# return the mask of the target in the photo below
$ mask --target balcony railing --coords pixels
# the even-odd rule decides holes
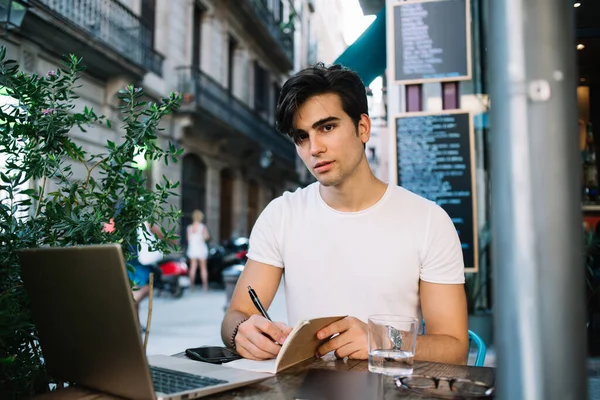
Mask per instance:
[[[293,143],[285,139],[282,135],[278,134],[274,127],[267,122],[244,103],[238,99],[214,79],[203,72],[191,67],[178,67],[178,89],[183,96],[183,107],[195,106],[197,110],[208,113],[234,129],[268,148],[275,154],[294,162],[295,158],[295,151]]]
[[[293,57],[294,51],[293,38],[294,28],[291,26],[285,31],[275,19],[272,11],[267,6],[264,0],[249,0],[256,12],[264,22],[271,35],[282,47],[291,62],[295,59]]]
[[[163,57],[152,49],[152,33],[140,18],[116,0],[30,0],[31,4],[55,13],[68,22],[83,30],[105,45],[111,48],[133,63],[157,74],[162,76]]]

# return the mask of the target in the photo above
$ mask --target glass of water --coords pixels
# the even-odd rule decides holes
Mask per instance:
[[[416,348],[416,341],[418,329],[418,321],[416,318],[398,315],[371,315],[368,319],[368,367],[370,372],[381,373],[387,375],[400,375],[404,376],[411,375],[413,371],[414,355]]]

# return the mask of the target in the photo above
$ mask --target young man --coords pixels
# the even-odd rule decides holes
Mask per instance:
[[[267,359],[276,357],[282,344],[292,328],[282,322],[270,322],[259,314],[245,289],[251,285],[266,308],[270,306],[285,271],[285,290],[289,325],[294,326],[298,320],[335,315],[350,315],[317,333],[319,340],[339,334],[318,348],[317,357],[332,351],[340,358],[367,359],[367,319],[370,314],[399,314],[427,320],[427,333],[417,338],[416,359],[459,364],[465,364],[468,350],[467,314],[464,287],[464,269],[461,248],[456,230],[448,215],[437,205],[398,186],[386,184],[375,177],[369,167],[364,150],[371,128],[364,85],[355,73],[339,66],[326,67],[319,64],[302,71],[288,80],[282,89],[277,110],[277,128],[294,140],[298,154],[318,182],[275,199],[262,212],[251,233],[248,260],[223,321],[221,334],[225,344],[234,348],[246,359]]]

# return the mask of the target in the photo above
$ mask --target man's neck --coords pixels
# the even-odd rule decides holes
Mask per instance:
[[[365,170],[356,172],[352,179],[345,182],[341,185],[333,187],[327,187],[320,185],[319,189],[322,199],[332,208],[341,212],[357,212],[368,208],[377,203],[383,197],[388,185],[375,177],[369,167]]]

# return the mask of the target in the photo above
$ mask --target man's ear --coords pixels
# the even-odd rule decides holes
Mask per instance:
[[[370,139],[371,129],[371,121],[368,115],[366,114],[362,114],[360,119],[358,123],[358,130],[359,138],[360,136],[362,142],[365,143]]]

